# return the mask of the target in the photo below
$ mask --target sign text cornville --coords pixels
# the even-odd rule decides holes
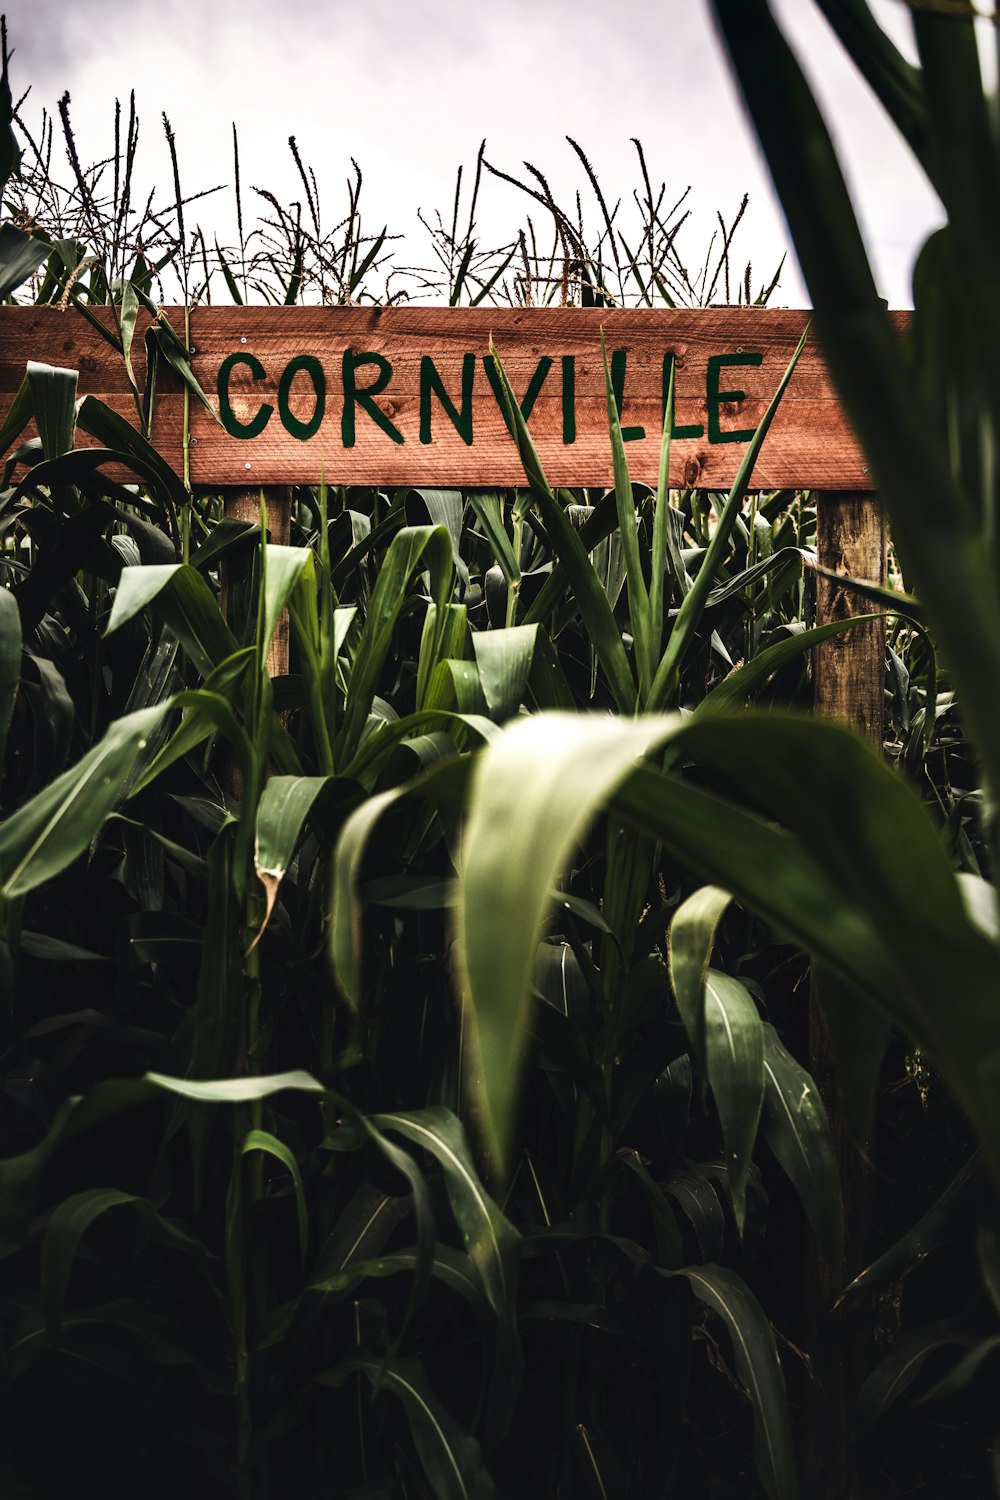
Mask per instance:
[[[609,484],[613,481],[601,343],[604,334],[632,479],[656,484],[664,405],[671,364],[676,374],[671,481],[677,487],[729,488],[745,447],[780,380],[809,316],[803,312],[760,309],[671,310],[360,308],[205,308],[190,313],[191,364],[220,421],[192,399],[189,432],[190,475],[194,485],[235,486],[317,482],[322,471],[330,483],[501,486],[523,484],[523,471],[502,410],[498,374],[489,351],[492,336],[551,483],[565,486]],[[756,465],[756,486],[870,490],[871,477],[840,410],[815,343],[808,343]],[[80,369],[80,393],[92,392],[135,421],[120,357],[74,309],[23,308],[0,311],[0,409],[9,405],[29,358]],[[182,462],[184,403],[178,387],[160,384],[153,433],[154,445],[178,468]],[[171,309],[171,322],[182,328],[182,314]]]

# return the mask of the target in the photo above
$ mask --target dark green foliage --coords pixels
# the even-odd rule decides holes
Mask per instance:
[[[730,497],[631,485],[608,371],[614,492],[551,490],[514,401],[509,406],[529,487],[505,492],[296,490],[290,546],[223,515],[221,496],[192,493],[145,441],[159,360],[191,382],[183,343],[157,323],[133,426],[89,397],[75,408],[75,373],[32,365],[2,434],[0,645],[0,982],[4,1403],[12,1418],[0,1466],[0,1492],[48,1497],[72,1486],[109,1494],[521,1498],[795,1495],[805,1333],[799,1291],[806,1222],[835,1260],[843,1227],[828,1121],[804,1064],[807,951],[818,958],[851,1119],[878,1099],[893,1182],[879,1220],[887,1250],[845,1297],[884,1287],[883,1351],[861,1393],[859,1430],[874,1451],[913,1395],[973,1391],[992,1364],[998,1280],[992,1190],[966,1162],[974,1131],[994,1172],[1000,1152],[991,1074],[997,935],[980,793],[952,690],[912,598],[892,599],[887,683],[887,769],[843,730],[806,721],[815,630],[809,583],[816,515],[809,495],[747,495],[753,451]],[[31,239],[37,300],[114,306],[114,340],[129,368],[135,319],[171,258],[193,273],[176,235],[145,255],[112,234],[89,265],[84,241],[113,226],[86,176],[79,198],[95,222]],[[218,254],[233,299],[361,298],[386,238],[361,234],[354,186],[348,239],[330,243],[294,144],[313,223],[307,234],[275,202],[277,246]],[[650,190],[649,265],[630,256],[580,151],[603,215],[594,245],[549,199],[574,295],[606,305],[634,281],[644,302],[712,300],[729,252],[696,283],[668,253]],[[435,236],[451,304],[498,295],[511,254],[481,255],[472,230],[481,156],[467,232],[454,216]],[[268,677],[267,649],[283,609],[292,629],[288,674]],[[906,72],[889,80],[919,137],[924,110]],[[905,1442],[892,1438],[884,1464],[906,1475]],[[943,1257],[945,1294],[917,1263]],[[131,469],[134,486],[106,478],[111,462]],[[920,1288],[900,1316],[899,1279]]]

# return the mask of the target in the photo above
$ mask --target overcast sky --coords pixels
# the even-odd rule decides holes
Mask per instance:
[[[126,11],[118,0],[7,0],[14,97],[32,85],[25,118],[34,123],[68,88],[82,156],[94,158],[111,150],[114,97],[135,88],[143,132],[140,153],[145,176],[167,188],[170,171],[159,116],[168,113],[176,133],[185,193],[232,181],[231,124],[238,126],[245,184],[267,186],[284,202],[302,195],[286,141],[292,133],[317,173],[330,220],[340,217],[351,156],[365,172],[362,205],[367,225],[406,234],[402,263],[427,260],[426,240],[416,214],[450,206],[458,164],[470,169],[484,137],[489,161],[515,175],[528,159],[546,174],[558,199],[589,190],[565,136],[574,136],[586,150],[609,197],[628,200],[639,179],[631,136],[642,140],[651,174],[675,198],[690,184],[693,213],[683,244],[692,262],[708,241],[717,209],[730,218],[746,191],[751,205],[737,241],[737,262],[752,260],[757,278],[773,270],[786,244],[783,222],[703,0],[493,0],[483,7],[447,0],[132,0]],[[937,203],[810,0],[776,0],[776,8],[820,95],[848,169],[883,295],[895,306],[909,305],[910,272],[916,247],[940,217]],[[516,189],[491,178],[484,183],[480,217],[484,241],[503,242],[521,221],[525,206]],[[908,20],[902,0],[872,0],[880,21],[908,51]],[[202,224],[228,234],[231,208],[229,193],[200,206]],[[774,301],[781,305],[805,305],[802,282],[791,263]]]

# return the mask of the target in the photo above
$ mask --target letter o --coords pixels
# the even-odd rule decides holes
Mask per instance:
[[[316,357],[308,355],[300,355],[289,361],[282,374],[278,390],[278,409],[281,422],[286,431],[298,440],[305,441],[312,437],[320,427],[325,412],[326,382],[322,365]],[[315,400],[313,413],[307,421],[301,421],[290,409],[289,400],[293,379],[300,370],[305,371],[313,384]]]

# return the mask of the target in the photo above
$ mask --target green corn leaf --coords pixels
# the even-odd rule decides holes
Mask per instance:
[[[257,1128],[248,1132],[240,1146],[241,1158],[254,1151],[259,1151],[274,1158],[288,1171],[293,1187],[301,1260],[304,1265],[308,1243],[308,1214],[303,1184],[298,1162],[294,1154],[288,1146],[270,1132]]]
[[[101,741],[76,764],[33,797],[0,826],[0,895],[7,899],[27,893],[60,873],[84,853],[122,797],[124,780],[169,707],[170,701],[124,716],[113,723]]]
[[[764,1066],[765,1088],[761,1130],[771,1150],[796,1189],[822,1251],[833,1265],[839,1265],[843,1240],[843,1216],[839,1174],[826,1112],[812,1077],[785,1049],[772,1025],[764,1025]]]
[[[856,1419],[860,1433],[867,1436],[886,1414],[903,1400],[931,1357],[944,1349],[967,1350],[973,1341],[965,1321],[953,1318],[924,1326],[905,1337],[889,1356],[870,1373],[857,1396]]]
[[[920,70],[905,59],[873,16],[865,0],[817,0],[817,4],[860,71],[880,100],[932,180],[937,165],[930,149],[928,112],[926,94]]]
[[[985,545],[970,498],[958,485],[948,451],[922,393],[922,384],[943,374],[909,362],[880,303],[851,201],[826,127],[798,64],[764,0],[713,0],[715,12],[786,213],[813,302],[823,354],[846,412],[870,462],[891,521],[894,544],[915,580],[962,702],[964,719],[975,741],[989,784],[1000,786],[1000,702],[994,687],[1000,676],[1000,585],[991,547]],[[969,129],[969,116],[980,108],[972,96],[952,123],[950,102],[936,110],[941,130],[954,132],[949,148],[964,179],[954,190],[968,207],[973,260],[979,265],[985,245],[994,243],[965,180],[969,173],[981,175],[981,164],[957,162]],[[990,342],[982,369],[991,371],[996,357],[995,313],[991,306],[972,329],[963,325],[970,350]],[[955,291],[966,299],[995,284],[992,262],[981,282],[972,263],[963,262]],[[921,11],[921,26],[931,19],[956,36],[941,45],[968,50],[966,17],[927,16]],[[935,64],[941,82],[967,65],[949,55]],[[772,87],[760,89],[760,77],[768,77]],[[945,295],[946,287],[935,286],[934,297]]]
[[[280,881],[290,865],[307,819],[318,797],[328,784],[328,778],[275,776],[269,779],[262,792],[257,812],[255,859],[259,875],[264,871]]]
[[[649,596],[643,575],[638,542],[637,521],[630,477],[628,471],[617,401],[612,383],[602,328],[601,343],[605,381],[607,410],[613,460],[614,482],[619,536],[624,557],[631,627],[635,642],[640,694],[643,703],[648,697],[655,671],[653,629]]]
[[[796,1500],[798,1486],[785,1389],[774,1336],[763,1310],[739,1276],[720,1266],[703,1266],[674,1273],[686,1279],[696,1297],[725,1322],[731,1341],[735,1372],[750,1399],[754,1415],[754,1446],[757,1475],[771,1500]]]
[[[543,523],[575,596],[576,603],[585,622],[591,643],[604,670],[619,711],[632,714],[637,704],[636,686],[606,591],[602,587],[579,534],[546,480],[525,422],[502,365],[491,346],[509,427],[514,432],[529,485]],[[533,614],[529,624],[540,616]]]
[[[266,568],[264,584],[264,606],[263,635],[259,648],[262,658],[266,656],[280,617],[304,573],[314,569],[313,553],[307,548],[284,546],[268,543],[266,549]]]
[[[982,1366],[1000,1347],[1000,1337],[994,1336],[978,1343],[959,1359],[952,1369],[919,1398],[915,1404],[919,1406],[956,1394],[970,1384],[978,1374]]]
[[[50,1215],[42,1241],[41,1256],[41,1290],[49,1338],[56,1343],[62,1324],[66,1293],[72,1268],[82,1237],[98,1217],[115,1207],[130,1206],[160,1242],[191,1257],[207,1281],[210,1276],[205,1248],[194,1236],[162,1217],[147,1199],[113,1189],[89,1189],[69,1196],[61,1201]]]
[[[17,604],[12,594],[3,588],[0,592],[0,768],[3,763],[5,745],[20,681],[20,666],[22,645],[20,616]]]
[[[499,724],[517,714],[525,695],[533,663],[538,626],[511,626],[503,630],[477,631],[472,634],[472,643],[482,688],[489,714]]]
[[[394,536],[381,566],[368,608],[350,680],[343,721],[336,745],[336,757],[338,766],[349,760],[356,750],[371,707],[378,676],[390,647],[393,633],[414,570],[423,560],[430,571],[434,602],[441,608],[447,603],[451,592],[453,573],[451,537],[446,527],[428,527],[403,528]]]
[[[851,1281],[841,1299],[892,1278],[898,1279],[940,1245],[965,1234],[964,1220],[971,1218],[982,1171],[981,1155],[977,1150],[964,1165],[933,1204],[901,1238]]]
[[[223,619],[217,602],[205,578],[190,564],[171,564],[129,568],[123,571],[107,628],[108,635],[146,609],[153,609],[181,642],[197,669],[207,676],[214,667],[237,652],[238,644]]]
[[[617,720],[550,713],[516,721],[478,760],[473,773],[459,898],[456,914],[458,972],[469,1017],[471,1078],[490,1151],[499,1164],[505,1160],[513,1123],[513,1111],[528,1026],[536,954],[552,896],[576,840],[641,755],[679,729],[680,719]]]
[[[78,404],[76,416],[77,426],[107,448],[124,457],[124,462],[135,462],[141,477],[151,476],[159,498],[170,503],[178,511],[188,503],[188,496],[182,480],[140,432],[105,403],[92,395],[86,395]]]
[[[703,1073],[707,1072],[706,1057],[705,986],[718,926],[733,897],[728,892],[712,886],[704,886],[687,898],[677,910],[669,929],[668,942],[669,971],[675,996],[693,1053],[701,1065]]]
[[[1000,980],[1000,950],[970,921],[945,851],[921,804],[861,739],[835,724],[776,715],[721,716],[690,722],[683,738],[684,751],[721,769],[737,800],[719,802],[717,809],[692,786],[638,772],[617,796],[619,807],[628,802],[640,829],[657,834],[706,878],[727,886],[735,896],[816,954],[889,1019],[903,1026],[935,1060],[972,1120],[995,1173],[1000,1173],[1000,1098],[994,1081],[1000,1074],[1000,1033],[989,997]],[[769,838],[776,834],[786,853],[752,869]],[[748,824],[736,810],[742,798],[758,815]],[[783,888],[797,865],[796,886]],[[952,996],[948,1008],[941,1008],[940,994]]]
[[[809,651],[822,641],[851,629],[854,625],[880,617],[874,615],[864,615],[831,622],[824,625],[800,631],[759,651],[747,662],[733,671],[710,691],[693,710],[700,719],[716,711],[736,708],[768,682],[775,672]]]
[[[0,454],[6,453],[21,434],[32,418],[33,410],[30,382],[26,373],[0,425]]]
[[[290,865],[307,820],[319,796],[329,784],[328,777],[274,776],[264,786],[257,808],[254,853],[254,868],[258,879],[264,887],[266,898],[265,916],[254,942],[259,940],[270,918],[280,884]]]
[[[713,1261],[721,1257],[724,1248],[725,1218],[720,1200],[711,1183],[695,1171],[674,1171],[664,1183],[664,1192],[673,1198],[691,1224],[705,1261]]]
[[[721,1123],[733,1206],[738,1230],[742,1233],[745,1221],[747,1180],[764,1097],[764,1046],[763,1027],[754,1001],[739,980],[720,971],[709,970],[705,980],[704,1000],[706,1059],[708,1078]]]
[[[247,763],[247,745],[241,731],[233,731],[233,720],[227,719],[222,725],[219,716],[197,711],[199,700],[185,699],[183,705],[190,710],[161,750],[138,767],[139,772],[129,786],[129,795],[135,795],[156,780],[168,767],[194,750],[220,728],[235,742],[245,767]],[[245,648],[222,661],[205,679],[202,691],[222,699],[231,705],[253,656],[253,648]]]
[[[498,1316],[510,1316],[514,1305],[514,1273],[520,1236],[483,1188],[473,1165],[461,1124],[449,1111],[433,1107],[406,1113],[378,1114],[371,1117],[371,1126],[380,1131],[393,1131],[433,1155],[442,1169],[451,1207],[463,1239],[466,1251],[481,1277],[485,1293]]]
[[[31,394],[32,411],[38,430],[45,460],[57,459],[73,449],[76,422],[75,409],[78,376],[76,371],[62,369],[31,361],[27,367],[27,377]]]
[[[469,502],[490,544],[492,552],[508,586],[515,584],[521,577],[520,567],[503,522],[503,513],[499,496],[494,492],[470,493]]]
[[[119,317],[122,343],[122,353],[130,383],[138,395],[138,385],[132,363],[131,352],[137,318],[140,310],[140,302],[134,286],[131,281],[126,281],[122,289],[122,297]]]
[[[8,221],[0,225],[0,302],[5,300],[47,259],[52,247],[44,240],[30,236]]]
[[[402,1402],[416,1449],[435,1500],[491,1500],[496,1490],[483,1463],[479,1445],[441,1406],[431,1391],[422,1367],[415,1359],[393,1358],[390,1362],[361,1353],[342,1361],[335,1370],[317,1377],[321,1384],[340,1386],[349,1373],[356,1371],[365,1374],[375,1390],[390,1393]]]
[[[429,700],[430,687],[441,663],[450,658],[461,659],[464,655],[467,631],[467,611],[464,605],[449,604],[440,607],[432,602],[426,609],[418,659],[416,702],[419,711],[433,706]]]
[[[361,923],[362,911],[358,891],[359,877],[368,839],[384,812],[404,794],[401,789],[393,789],[368,798],[348,819],[341,832],[335,855],[330,934],[331,960],[340,990],[350,1005],[357,1011],[361,998]]]
[[[485,1332],[493,1326],[493,1313],[484,1294],[481,1278],[477,1275],[468,1256],[445,1245],[436,1242],[431,1261],[431,1276],[456,1293],[472,1308]],[[310,1290],[318,1292],[352,1290],[360,1280],[370,1277],[379,1279],[402,1273],[412,1274],[417,1266],[418,1259],[416,1250],[402,1250],[369,1259],[352,1259],[343,1270],[326,1275],[311,1284]]]
[[[478,668],[474,662],[453,659],[438,662],[428,686],[424,701],[424,712],[448,711],[453,709],[459,715],[481,718],[485,716],[487,705]]]

